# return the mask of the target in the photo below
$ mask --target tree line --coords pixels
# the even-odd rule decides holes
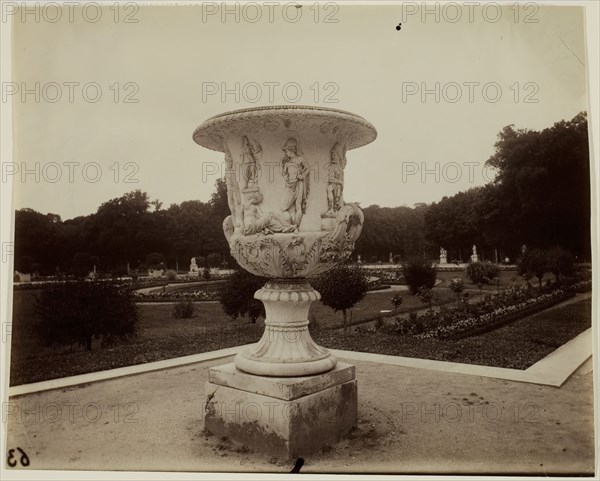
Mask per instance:
[[[373,205],[364,209],[365,224],[354,251],[354,258],[360,255],[363,261],[388,261],[390,252],[398,263],[418,255],[433,260],[438,257],[440,245],[448,251],[448,260],[468,261],[474,243],[481,258],[493,261],[519,257],[523,244],[530,248],[562,247],[582,261],[591,258],[590,222],[591,218],[589,152],[586,114],[582,112],[569,121],[563,120],[541,131],[517,129],[512,124],[502,129],[487,164],[496,170],[496,178],[487,185],[470,189],[432,203],[390,208]],[[231,266],[235,265],[222,231],[222,221],[229,214],[225,183],[219,179],[210,201],[190,200],[164,208],[160,200],[150,200],[147,193],[137,190],[103,203],[95,213],[63,221],[58,214],[42,213],[26,208],[15,211],[15,269],[21,272],[37,272],[44,274],[87,272],[95,265],[101,272],[124,274],[128,267],[139,270],[159,261],[169,267],[187,271],[192,256],[219,258]]]

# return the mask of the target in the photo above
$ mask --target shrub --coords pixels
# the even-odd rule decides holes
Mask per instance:
[[[435,284],[437,273],[436,268],[429,262],[423,258],[417,257],[419,258],[413,258],[403,265],[403,271],[405,280],[411,293],[416,294],[420,288],[424,286],[428,289],[432,289]]]
[[[203,271],[203,278],[206,280],[210,280],[211,278],[211,274],[210,269],[209,267],[205,267]]]
[[[236,269],[234,273],[230,275],[221,287],[219,293],[219,299],[225,313],[235,319],[239,316],[243,316],[248,315],[250,321],[254,323],[260,315],[264,315],[264,305],[260,301],[255,299],[254,295],[256,291],[264,286],[267,280],[267,278],[256,276],[242,269]]]
[[[178,301],[173,307],[172,314],[173,319],[184,319],[193,317],[194,313],[194,303],[190,300]]]
[[[400,264],[402,261],[402,257],[400,255],[396,255],[392,257],[392,260],[394,264]]]
[[[565,250],[559,247],[553,247],[546,252],[548,267],[551,272],[556,276],[557,280],[562,280],[570,276],[574,273],[574,260],[572,254]]]
[[[92,340],[100,338],[103,346],[111,345],[119,338],[127,338],[134,335],[138,318],[136,305],[131,291],[107,282],[94,282],[80,281],[75,283],[61,284],[44,289],[35,304],[35,313],[39,323],[39,331],[45,344],[51,346],[67,346],[76,343],[84,347],[88,351],[92,349]]]
[[[176,280],[177,278],[177,272],[174,270],[171,269],[167,270],[165,275],[168,280]]]
[[[529,273],[534,275],[538,279],[539,287],[542,287],[542,280],[545,273],[550,271],[551,268],[547,252],[541,249],[530,249],[518,260],[518,272],[525,277]]]
[[[341,310],[343,314],[344,330],[349,329],[346,310],[351,308],[365,296],[368,289],[368,281],[363,271],[360,267],[343,264],[338,264],[334,268],[311,280],[311,284],[321,295],[321,302],[325,305],[337,311]]]
[[[457,294],[457,303],[460,303],[461,292],[462,293],[464,289],[464,283],[462,279],[460,278],[455,278],[450,281],[450,282],[449,286],[452,291]]]
[[[466,273],[469,279],[474,283],[480,286],[484,284],[490,284],[494,278],[498,276],[499,272],[499,268],[494,264],[490,262],[474,262],[467,265]]]
[[[391,298],[391,302],[395,309],[398,309],[403,302],[403,296],[402,296],[398,293],[397,293]]]

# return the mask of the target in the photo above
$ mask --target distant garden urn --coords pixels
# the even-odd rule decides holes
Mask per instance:
[[[235,357],[235,365],[238,369],[255,375],[284,377],[313,375],[329,371],[335,367],[337,361],[327,350],[315,344],[308,330],[308,313],[311,303],[321,297],[310,285],[306,278],[320,274],[348,258],[362,229],[364,217],[358,204],[345,202],[343,190],[347,151],[368,144],[376,138],[376,129],[362,117],[343,111],[326,108],[298,106],[276,106],[238,110],[209,118],[194,131],[194,142],[209,149],[225,153],[225,176],[230,214],[224,221],[223,227],[232,255],[243,268],[256,275],[268,277],[270,281],[254,294],[266,307],[265,331],[259,342]]]

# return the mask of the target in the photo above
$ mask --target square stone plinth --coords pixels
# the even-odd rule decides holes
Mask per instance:
[[[209,372],[209,380],[206,384],[206,398],[203,406],[206,431],[219,437],[225,436],[234,443],[244,445],[253,450],[281,458],[296,458],[321,449],[324,445],[334,443],[357,425],[357,386],[354,366],[338,362],[333,370],[320,375],[290,378],[257,376],[238,371],[233,363],[211,368]]]

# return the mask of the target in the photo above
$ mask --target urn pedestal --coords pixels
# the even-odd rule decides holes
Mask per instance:
[[[270,280],[253,296],[265,304],[265,330],[261,340],[236,356],[232,364],[212,368],[209,372],[204,409],[205,429],[255,450],[286,457],[300,456],[335,441],[357,423],[357,388],[353,366],[338,362],[330,352],[314,342],[308,329],[308,313],[311,303],[321,297],[306,280],[348,259],[361,232],[364,218],[358,204],[344,202],[343,184],[347,150],[365,145],[376,138],[375,128],[362,117],[343,111],[315,107],[281,106],[240,110],[212,117],[199,126],[194,133],[195,142],[207,148],[225,153],[225,178],[231,215],[224,220],[223,227],[232,255],[242,268]]]

